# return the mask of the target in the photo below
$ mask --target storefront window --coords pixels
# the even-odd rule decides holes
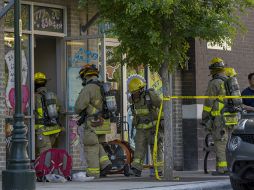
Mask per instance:
[[[22,29],[25,30],[30,30],[30,6],[28,5],[23,5],[25,4],[21,5],[21,11],[22,25]],[[5,18],[5,27],[8,29],[14,28],[14,9],[12,8],[13,9],[9,10]]]
[[[5,38],[5,57],[6,69],[5,76],[6,82],[6,109],[7,115],[12,115],[14,112],[15,103],[14,90],[14,38],[14,34],[12,33],[5,33],[4,40]],[[29,67],[30,63],[29,58],[29,35],[23,35],[21,39],[22,49],[22,90],[23,94],[22,101],[22,109],[25,114],[29,113],[29,102],[30,98],[29,87],[29,76],[28,78],[29,72]]]
[[[67,101],[68,109],[71,113],[72,111],[73,113],[74,109],[75,102],[78,96],[80,91],[82,88],[82,82],[78,74],[81,67],[86,64],[94,64],[99,68],[100,68],[99,57],[100,41],[100,39],[89,39],[85,41],[71,41],[67,42],[67,54],[68,66],[67,71],[68,85],[67,83],[68,89],[68,103]]]
[[[10,143],[13,126],[13,115],[15,111],[15,91],[14,68],[14,33],[5,33],[4,37],[5,49],[5,85],[6,83],[5,90],[5,113],[6,117],[5,124],[6,146],[7,151],[6,152],[6,156],[8,161]],[[30,118],[28,117],[30,112],[30,104],[31,106],[30,97],[31,96],[30,89],[30,85],[29,76],[31,72],[29,72],[30,65],[29,52],[30,52],[29,45],[30,44],[29,39],[29,35],[22,35],[21,39],[22,51],[21,50],[22,56],[22,79],[21,77],[22,83],[22,112],[26,115],[25,120],[25,124],[30,127]]]

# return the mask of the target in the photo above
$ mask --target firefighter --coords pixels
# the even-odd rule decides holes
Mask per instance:
[[[141,79],[137,77],[133,77],[128,84],[128,89],[131,94],[129,101],[131,104],[133,117],[133,126],[136,128],[135,145],[134,159],[131,165],[131,174],[136,175],[134,176],[140,177],[142,172],[143,164],[144,159],[147,152],[148,145],[150,145],[151,151],[152,153],[153,151],[154,138],[155,132],[156,124],[158,116],[159,108],[161,104],[161,98],[157,94],[154,89],[145,90],[146,85]],[[158,142],[158,162],[159,166],[158,168],[160,176],[162,174],[162,164],[163,137],[162,132],[163,130],[161,126],[160,126]]]
[[[102,117],[102,113],[103,99],[100,87],[96,84],[98,83],[99,72],[95,65],[91,64],[87,64],[79,70],[79,75],[82,80],[83,89],[81,91],[75,103],[75,112],[81,116],[81,120],[77,123],[84,128],[84,139],[83,137],[84,150],[86,157],[87,167],[86,171],[88,176],[101,177],[105,176],[107,172],[111,169],[112,165],[105,151],[100,143],[105,141],[105,134],[101,129],[105,128],[105,125],[110,127],[110,122]]]
[[[227,174],[227,165],[225,153],[226,146],[229,134],[230,134],[230,130],[237,122],[237,117],[235,113],[228,112],[229,106],[228,100],[220,98],[214,99],[205,99],[202,116],[202,123],[204,126],[206,131],[211,132],[213,137],[216,154],[216,171],[211,174],[214,175],[223,175]],[[209,82],[206,92],[206,96],[222,96],[231,95],[227,93],[228,91],[227,86],[225,82],[230,77],[227,74],[227,70],[225,67],[224,61],[220,58],[215,57],[211,60],[209,68],[212,78]],[[229,121],[226,119],[230,117]]]
[[[56,146],[56,140],[58,136],[62,129],[61,129],[59,121],[59,113],[60,107],[57,99],[53,92],[48,91],[46,87],[47,79],[45,74],[41,72],[37,72],[34,76],[35,90],[35,137],[36,156],[39,156],[43,151],[47,150]]]

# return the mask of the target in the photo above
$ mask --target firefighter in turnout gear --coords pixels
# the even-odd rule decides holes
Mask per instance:
[[[40,72],[36,72],[34,76],[35,90],[35,133],[36,139],[35,137],[36,156],[38,156],[44,151],[54,147],[56,143],[56,140],[58,136],[62,129],[61,128],[59,122],[59,115],[58,115],[60,107],[57,100],[56,96],[53,92],[49,92],[46,87],[47,79],[45,74]]]
[[[205,99],[202,116],[202,123],[207,131],[211,132],[213,137],[216,154],[216,171],[211,174],[214,175],[225,175],[227,172],[227,165],[225,151],[228,137],[233,126],[237,124],[238,120],[236,111],[229,111],[229,99],[216,98],[218,99]],[[209,68],[212,78],[209,82],[206,92],[206,96],[221,96],[232,95],[228,93],[228,89],[225,81],[230,77],[227,75],[228,69],[225,68],[225,65],[222,59],[217,57],[212,59]]]
[[[133,126],[136,128],[135,145],[134,159],[131,165],[131,174],[136,175],[134,176],[140,177],[142,172],[144,159],[147,152],[148,145],[150,145],[151,154],[153,152],[154,138],[159,109],[162,100],[155,91],[154,89],[145,90],[146,85],[141,79],[137,77],[132,77],[128,84],[128,89],[131,94],[129,101],[131,103],[133,118]],[[158,141],[158,161],[159,166],[158,168],[159,172],[162,176],[163,146],[163,130],[161,125],[160,127]]]
[[[97,85],[98,81],[99,72],[95,65],[91,64],[87,64],[79,70],[79,75],[83,82],[82,81],[83,88],[80,93],[76,101],[75,106],[75,112],[81,116],[81,118],[77,124],[84,128],[84,137],[83,142],[84,146],[84,150],[86,157],[87,167],[86,171],[88,176],[92,176],[96,177],[105,176],[107,172],[111,169],[112,165],[105,151],[100,143],[105,141],[105,134],[110,133],[110,123],[109,119],[105,119],[102,117],[103,103],[103,99],[101,90],[99,85]]]

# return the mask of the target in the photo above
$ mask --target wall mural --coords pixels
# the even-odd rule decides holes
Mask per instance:
[[[93,52],[89,50],[85,50],[84,48],[80,48],[75,54],[74,56],[69,58],[70,65],[74,65],[78,63],[83,63],[88,64],[86,63],[91,63],[91,61],[99,60],[98,59],[98,54],[97,52]]]
[[[118,69],[120,65],[113,66],[109,65],[106,66],[107,72],[107,79],[113,80],[114,79],[114,75],[117,70]]]
[[[9,109],[10,107],[13,112],[15,108],[15,90],[14,85],[15,87],[14,72],[14,50],[11,50],[6,53],[5,58],[6,64],[8,68],[8,79],[6,89],[6,96],[5,94],[6,100],[6,104]],[[29,104],[29,89],[26,83],[27,81],[28,67],[27,60],[25,56],[25,52],[23,50],[22,52],[22,96],[23,94],[22,101],[22,109],[23,113],[25,112]]]

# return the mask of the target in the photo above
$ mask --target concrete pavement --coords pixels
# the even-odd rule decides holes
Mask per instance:
[[[206,181],[196,182],[186,182],[182,183],[178,182],[140,182],[142,181],[136,182],[131,182],[133,181],[125,182],[113,182],[109,181],[105,182],[95,182],[97,181],[91,182],[68,182],[64,184],[55,183],[37,183],[37,185],[36,189],[39,190],[75,190],[128,190],[140,190],[144,189],[151,190],[230,190],[231,188],[229,181],[230,180],[214,180],[216,181],[212,181],[204,182]]]
[[[203,174],[203,172],[174,172],[174,176],[177,176],[174,181],[166,182],[168,181],[157,181],[153,178],[149,177],[147,172],[144,172],[143,177],[139,178],[131,177],[125,177],[122,175],[112,175],[105,178],[98,179],[88,182],[77,182],[55,183],[50,183],[44,182],[36,184],[36,189],[39,190],[84,190],[135,190],[140,189],[140,190],[144,189],[151,190],[216,190],[231,190],[230,182],[228,177],[215,177],[208,174]]]

